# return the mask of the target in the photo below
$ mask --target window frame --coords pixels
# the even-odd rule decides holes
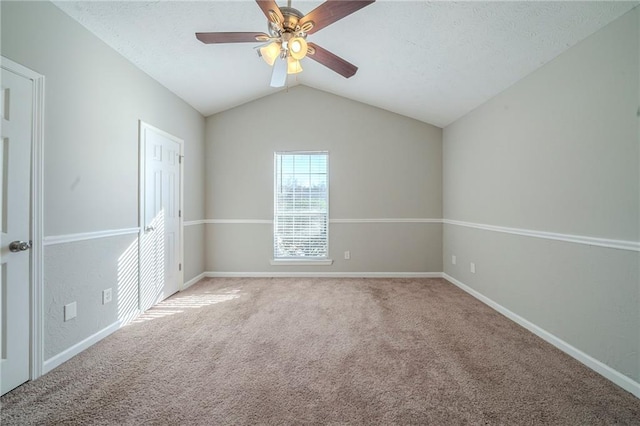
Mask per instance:
[[[328,150],[296,150],[294,151],[275,151],[273,159],[274,163],[273,174],[273,211],[272,242],[272,258],[270,262],[273,265],[330,265],[334,262],[329,257],[329,226],[330,222],[329,218],[330,208],[329,202],[330,198],[329,190],[330,174],[330,156]],[[276,257],[276,229],[277,225],[276,214],[276,208],[278,204],[278,190],[277,186],[278,180],[278,158],[284,156],[293,156],[296,155],[324,155],[326,158],[326,236],[326,255],[321,257],[302,256]]]

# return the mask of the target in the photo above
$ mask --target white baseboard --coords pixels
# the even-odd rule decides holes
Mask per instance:
[[[204,272],[205,277],[233,277],[256,278],[270,278],[299,277],[356,278],[438,278],[442,277],[442,273],[438,272],[221,272],[217,271],[213,272]]]
[[[442,273],[442,277],[455,285],[500,313],[538,336],[606,378],[627,391],[640,398],[640,384],[632,379],[578,349],[561,339],[518,315],[489,298],[445,273]]]
[[[119,320],[85,339],[60,353],[50,358],[44,362],[42,374],[45,374],[62,364],[104,338],[121,328],[124,322]]]
[[[183,284],[181,291],[183,291],[207,276],[205,272],[204,272],[200,274]]]

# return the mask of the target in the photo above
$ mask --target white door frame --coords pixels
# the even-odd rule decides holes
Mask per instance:
[[[44,337],[43,332],[44,328],[43,319],[44,315],[43,296],[43,221],[44,213],[43,190],[44,186],[43,171],[44,112],[45,80],[44,76],[1,55],[0,60],[1,68],[22,76],[33,82],[32,117],[31,200],[30,236],[32,241],[30,275],[30,323],[30,381],[42,376],[44,359]]]
[[[178,291],[182,291],[184,286],[184,263],[183,254],[184,232],[184,205],[183,207],[184,191],[184,141],[168,133],[141,120],[139,120],[139,202],[139,235],[138,242],[142,241],[142,237],[144,233],[145,211],[145,172],[146,168],[145,157],[145,148],[142,137],[144,129],[149,129],[178,143],[180,160],[179,163],[179,209],[180,213],[178,226],[179,230],[178,253],[178,261],[182,266],[178,272]],[[141,287],[140,289],[141,279],[140,274],[141,266],[140,262],[142,254],[140,244],[138,250],[138,309],[141,310]]]

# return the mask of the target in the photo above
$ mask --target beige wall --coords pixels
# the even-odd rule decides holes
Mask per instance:
[[[572,235],[638,242],[640,234],[640,144],[637,112],[640,104],[639,13],[637,8],[596,33],[466,116],[444,129],[443,144],[444,192],[444,218],[451,220]],[[584,352],[636,381],[640,380],[640,257],[638,252],[508,234],[448,224],[444,228],[444,272]],[[476,274],[470,274],[470,262],[476,262]],[[457,265],[451,263],[451,255],[457,255]]]
[[[49,2],[1,2],[2,55],[46,76],[44,146],[44,236],[55,236],[138,227],[138,120],[142,120],[185,140],[184,216],[186,220],[202,219],[204,215],[204,117],[184,102],[134,66]],[[129,270],[132,264],[122,267],[124,257],[137,258],[137,246],[133,235],[46,246],[44,254],[45,358],[53,356],[111,324],[126,313],[119,304],[137,290],[137,272]],[[187,231],[185,238],[185,281],[204,271],[202,238]],[[66,323],[62,321],[63,306],[73,301],[78,302],[78,318]],[[114,304],[101,305],[101,291],[107,288],[114,288]]]
[[[271,220],[273,216],[273,156],[275,151],[300,150],[329,150],[330,171],[330,219],[438,219],[442,216],[441,188],[441,129],[421,122],[304,86],[298,86],[207,118],[206,173],[206,219],[248,219]],[[272,228],[270,224],[207,224],[207,270],[217,272],[284,272],[288,271],[345,272],[441,272],[441,223],[386,223],[382,224],[358,223],[330,223],[330,256],[336,262],[331,266],[296,268],[269,265],[272,254]],[[351,250],[352,261],[344,261],[342,253]]]

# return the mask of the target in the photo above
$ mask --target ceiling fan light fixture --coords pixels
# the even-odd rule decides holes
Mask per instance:
[[[276,0],[255,0],[258,6],[266,17],[268,32],[196,32],[196,38],[204,44],[261,42],[260,46],[255,46],[258,54],[268,64],[272,67],[271,87],[283,87],[286,83],[287,75],[302,72],[300,61],[307,56],[316,62],[347,78],[352,77],[359,70],[356,66],[312,42],[306,43],[307,36],[324,28],[375,2],[377,0],[326,0],[306,15],[291,7],[291,0],[287,0],[287,6],[278,7]]]
[[[308,47],[307,48],[307,43],[305,39],[301,37],[295,37],[288,41],[288,47],[290,56],[297,60],[301,60],[306,56]]]
[[[273,42],[259,49],[261,57],[265,60],[265,62],[271,66],[273,66],[274,62],[280,55],[281,48],[280,44],[276,42]]]
[[[293,57],[289,56],[288,58],[287,56],[287,74],[296,74],[302,72],[303,70],[301,66],[300,61],[296,59]]]

